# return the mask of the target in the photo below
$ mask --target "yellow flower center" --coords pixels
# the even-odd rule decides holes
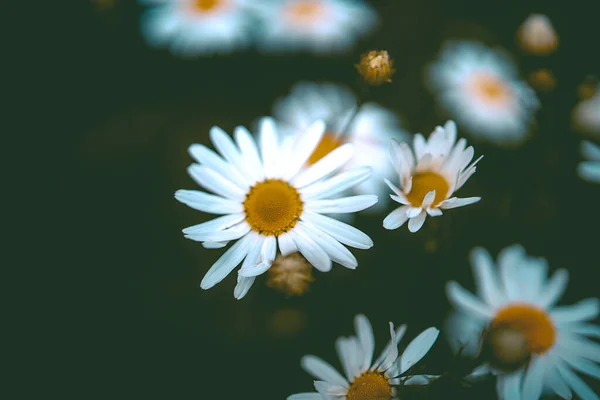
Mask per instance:
[[[392,395],[392,389],[388,379],[382,373],[374,371],[368,371],[356,378],[351,384],[347,392],[346,400],[390,400]]]
[[[308,165],[312,165],[324,157],[332,151],[338,147],[343,144],[340,136],[336,136],[334,132],[326,132],[317,146],[309,158],[307,162]]]
[[[485,103],[492,103],[496,104],[509,102],[512,98],[510,89],[506,83],[500,79],[492,75],[486,74],[481,74],[473,77],[471,84],[471,89],[475,96]]]
[[[297,1],[293,3],[288,6],[288,14],[291,20],[302,23],[306,23],[311,22],[318,18],[322,14],[324,10],[324,6],[320,1],[314,0],[305,0],[303,1]]]
[[[497,313],[490,326],[492,330],[499,327],[509,327],[525,336],[530,352],[537,354],[542,354],[552,347],[554,343],[556,334],[555,329],[549,316],[542,310],[526,304],[515,304],[502,309]]]
[[[220,6],[223,1],[224,0],[193,0],[191,3],[191,7],[194,11],[201,12],[208,12]]]
[[[434,172],[424,172],[413,175],[412,180],[412,186],[410,191],[406,196],[411,205],[415,207],[421,207],[424,198],[430,191],[434,190],[436,191],[435,198],[431,206],[432,207],[436,207],[443,201],[446,199],[449,191],[449,185],[445,178]]]
[[[278,236],[288,231],[293,228],[303,212],[303,203],[297,190],[286,182],[278,179],[268,179],[254,185],[250,190],[244,201],[244,208],[246,219],[252,230],[267,236]]]

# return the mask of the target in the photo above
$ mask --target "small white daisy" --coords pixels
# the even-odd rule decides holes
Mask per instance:
[[[243,126],[235,129],[235,144],[221,128],[212,127],[210,137],[221,156],[200,144],[190,145],[189,152],[199,164],[193,164],[187,169],[190,176],[201,186],[215,194],[189,190],[178,190],[175,194],[176,199],[194,209],[223,216],[182,230],[187,238],[202,242],[205,248],[218,248],[226,246],[228,242],[237,240],[210,269],[201,282],[202,289],[209,289],[221,281],[243,261],[234,295],[238,300],[246,295],[256,276],[267,271],[275,259],[277,244],[281,253],[287,255],[299,251],[314,267],[323,272],[330,271],[333,261],[351,269],[357,268],[357,260],[344,245],[364,249],[372,247],[373,243],[369,237],[352,226],[320,214],[325,213],[353,213],[369,207],[377,202],[377,195],[366,195],[336,198],[339,193],[369,178],[371,170],[365,166],[331,176],[353,156],[352,143],[346,143],[309,168],[302,168],[324,135],[325,123],[316,120],[302,135],[297,136],[293,146],[287,149],[283,148],[273,120],[265,117],[260,124],[259,150],[251,134]]]
[[[342,52],[350,49],[359,37],[366,35],[377,25],[378,18],[375,12],[365,3],[360,0],[281,0],[277,1],[267,0],[257,1],[255,8],[257,13],[262,19],[259,43],[260,48],[269,51],[283,51],[306,50],[318,53]]]
[[[600,138],[600,86],[598,86],[595,91],[594,95],[587,99],[580,101],[574,109],[573,112],[573,120],[577,128],[578,129],[587,133],[595,135]]]
[[[300,393],[289,396],[287,400],[352,400],[397,399],[395,386],[402,384],[409,385],[422,385],[437,377],[432,375],[415,375],[409,376],[405,373],[426,355],[435,342],[439,334],[438,330],[432,327],[425,330],[409,343],[401,356],[398,351],[398,345],[406,330],[406,324],[396,329],[390,321],[390,329],[391,339],[377,360],[372,362],[375,345],[373,331],[370,323],[364,315],[356,315],[355,322],[356,336],[338,338],[335,344],[336,349],[346,376],[345,378],[329,364],[316,356],[308,355],[302,358],[301,363],[304,370],[319,380],[314,381],[314,386],[318,393]]]
[[[583,156],[588,160],[583,162],[579,163],[577,170],[579,176],[583,179],[592,182],[596,183],[600,183],[600,146],[588,141],[583,141],[581,144],[581,149]]]
[[[477,352],[479,345],[483,343],[484,354],[489,354],[489,361],[479,369],[478,374],[487,369],[497,376],[497,391],[499,398],[513,400],[537,400],[545,389],[569,400],[573,392],[582,399],[599,399],[590,387],[572,370],[600,379],[600,344],[590,340],[586,336],[600,338],[600,327],[586,322],[595,319],[600,311],[599,299],[588,299],[571,306],[555,306],[567,286],[568,274],[566,270],[557,270],[548,281],[548,266],[545,259],[529,257],[521,246],[515,245],[502,250],[498,257],[498,269],[488,253],[483,248],[476,248],[471,253],[471,261],[476,281],[478,296],[473,295],[454,282],[448,282],[447,291],[450,302],[460,311],[450,320],[448,332],[454,345],[465,345],[464,352],[473,354]]]
[[[401,141],[409,139],[407,133],[400,128],[400,122],[394,113],[374,103],[366,103],[357,110],[357,97],[344,85],[308,83],[304,82],[294,86],[289,96],[278,101],[274,107],[274,116],[283,123],[281,128],[285,129],[290,141],[314,122],[320,119],[326,122],[326,132],[321,141],[309,159],[308,164],[314,163],[345,142],[352,142],[356,149],[354,157],[343,167],[347,169],[363,166],[370,166],[373,170],[373,177],[352,189],[359,194],[378,194],[380,201],[371,210],[375,211],[383,208],[387,202],[386,189],[382,179],[392,176],[393,168],[387,160],[388,144],[391,138],[395,138]]]
[[[249,30],[251,23],[250,16],[246,6],[247,0],[139,0],[140,4],[153,6],[143,13],[141,21],[142,33],[149,44],[155,47],[168,47],[174,54],[184,56],[230,52],[236,48],[247,46],[250,42]]]
[[[509,57],[502,52],[488,48],[477,42],[464,41],[447,43],[442,50],[439,59],[428,68],[427,75],[429,85],[438,98],[438,102],[460,125],[465,127],[471,135],[498,144],[513,144],[522,142],[527,136],[535,112],[539,106],[535,92],[523,82],[519,80],[516,69]]]
[[[390,154],[391,162],[399,176],[400,188],[396,187],[389,179],[384,180],[394,193],[390,198],[403,205],[390,213],[383,221],[383,226],[387,229],[397,229],[408,220],[408,228],[410,232],[417,232],[422,226],[428,214],[433,217],[442,215],[442,209],[450,209],[472,204],[479,201],[480,197],[459,198],[451,197],[456,190],[460,189],[476,170],[476,164],[483,156],[469,165],[474,155],[474,150],[472,146],[466,148],[466,140],[462,138],[456,141],[457,135],[456,126],[453,121],[448,121],[444,127],[438,126],[431,134],[427,141],[420,133],[414,136],[413,151],[407,143],[399,143],[393,140],[390,144]]]

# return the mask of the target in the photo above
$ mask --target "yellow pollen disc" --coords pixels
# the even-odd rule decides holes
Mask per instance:
[[[438,174],[433,172],[424,172],[413,175],[412,180],[412,184],[411,191],[406,196],[411,205],[415,207],[421,207],[424,198],[430,191],[435,190],[436,192],[435,198],[431,207],[437,206],[446,199],[449,191],[449,185],[445,178]]]
[[[492,322],[490,327],[507,326],[519,331],[527,338],[529,348],[532,353],[541,354],[545,352],[553,345],[556,335],[554,327],[548,315],[542,310],[532,306],[524,304],[514,304],[499,311]]]
[[[307,162],[308,165],[312,165],[324,157],[343,143],[340,137],[336,137],[335,133],[331,132],[326,132],[317,146],[309,158]]]
[[[198,11],[204,12],[209,11],[216,7],[217,6],[221,3],[221,0],[195,0],[192,2],[193,8],[194,8]]]
[[[471,88],[476,97],[477,97],[482,101],[488,103],[505,103],[511,100],[512,97],[510,89],[505,82],[491,75],[482,74],[474,77],[471,83]]]
[[[348,389],[346,400],[390,400],[392,395],[392,388],[387,378],[381,372],[370,371],[362,374],[353,381]]]
[[[254,185],[249,191],[243,204],[247,222],[253,230],[266,236],[277,236],[286,232],[293,228],[303,212],[303,204],[300,195],[296,189],[283,180],[273,179],[268,179]]]
[[[314,0],[307,0],[303,1],[298,1],[291,4],[288,8],[288,12],[291,19],[300,22],[309,22],[314,20],[318,18],[323,12],[324,5],[320,1]]]

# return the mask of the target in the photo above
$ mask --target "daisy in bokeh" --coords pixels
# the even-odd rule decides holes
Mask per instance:
[[[365,250],[374,244],[369,237],[354,227],[321,214],[326,213],[353,213],[376,204],[377,196],[367,195],[337,198],[339,193],[369,178],[371,172],[369,167],[356,168],[339,174],[333,174],[352,157],[354,149],[351,143],[344,144],[310,167],[303,168],[325,132],[325,123],[316,120],[303,134],[297,136],[291,148],[283,149],[273,120],[265,117],[260,124],[259,145],[245,128],[239,127],[234,130],[235,142],[220,128],[214,126],[210,132],[210,139],[221,155],[215,153],[203,145],[193,144],[188,151],[199,164],[193,164],[187,169],[190,176],[201,186],[215,194],[191,190],[179,190],[174,194],[177,200],[197,210],[223,216],[182,230],[187,238],[202,242],[205,248],[221,248],[231,241],[236,241],[210,269],[201,282],[202,289],[209,289],[221,281],[243,261],[234,294],[239,299],[246,295],[256,276],[268,271],[275,259],[277,246],[284,256],[299,251],[314,267],[323,272],[330,271],[333,261],[351,269],[357,268],[357,260],[343,244]]]
[[[515,67],[509,58],[502,52],[490,49],[477,42],[463,41],[465,42],[450,42],[445,45],[438,60],[427,69],[427,76],[429,85],[438,98],[439,103],[460,125],[465,127],[471,135],[498,144],[514,144],[522,142],[527,136],[534,113],[539,106],[535,92],[523,82],[518,80]]]
[[[256,0],[255,9],[262,20],[258,47],[270,51],[283,51],[306,50],[318,53],[343,52],[351,49],[358,38],[368,34],[377,24],[378,18],[375,12],[365,3],[360,0],[351,1],[343,0]]]
[[[579,102],[573,111],[573,120],[576,128],[584,132],[598,136],[600,139],[600,90],[598,90],[599,86],[591,90],[593,94],[589,97]]]
[[[448,331],[452,344],[466,354],[475,355],[481,346],[481,354],[487,361],[476,373],[480,375],[486,370],[497,375],[497,392],[500,399],[538,400],[544,390],[553,392],[566,399],[570,399],[573,392],[582,399],[599,399],[592,389],[573,371],[577,371],[600,379],[600,344],[590,340],[586,337],[600,338],[600,327],[586,322],[596,318],[600,311],[599,299],[588,299],[571,306],[555,306],[567,286],[568,274],[566,270],[558,270],[547,280],[548,266],[545,259],[529,257],[521,246],[515,245],[502,250],[498,256],[498,269],[485,249],[477,248],[471,252],[471,262],[475,276],[478,296],[473,295],[454,282],[448,282],[447,293],[451,303],[460,311],[449,319]]]
[[[361,194],[378,194],[380,201],[371,210],[382,210],[387,202],[386,190],[383,179],[392,175],[393,169],[387,160],[388,143],[390,139],[407,140],[409,135],[400,128],[400,122],[394,113],[374,103],[363,104],[357,111],[357,99],[349,89],[342,85],[309,83],[303,82],[294,86],[289,96],[278,101],[274,107],[274,116],[281,121],[289,140],[301,133],[316,120],[321,119],[326,122],[326,133],[306,164],[312,165],[346,142],[352,142],[356,149],[354,156],[344,168],[353,168],[361,166],[370,166],[373,172],[372,178],[353,188],[355,192]]]
[[[249,0],[138,0],[141,4],[153,6],[145,11],[141,19],[142,33],[146,40],[151,46],[164,48],[168,47],[174,55],[190,56],[219,53],[228,53],[238,48],[247,46],[250,42],[249,30],[251,19],[246,5]]]
[[[588,160],[579,163],[577,170],[579,176],[583,179],[592,182],[596,183],[600,183],[600,146],[588,141],[583,141],[581,144],[581,149],[583,156]]]
[[[390,198],[403,205],[390,213],[383,221],[383,226],[387,229],[397,229],[408,220],[408,228],[410,232],[417,232],[422,226],[428,214],[433,217],[442,215],[442,209],[449,209],[472,204],[479,201],[480,197],[459,198],[451,197],[456,190],[460,189],[476,170],[476,164],[483,156],[479,157],[475,162],[471,163],[474,153],[472,145],[466,148],[466,140],[462,138],[456,141],[457,135],[456,126],[453,121],[448,121],[444,127],[438,126],[432,133],[427,140],[420,134],[415,135],[413,144],[414,152],[407,143],[398,143],[392,139],[389,150],[391,162],[399,176],[400,188],[396,187],[389,179],[384,180],[394,193]]]
[[[526,19],[520,27],[517,33],[517,37],[521,48],[530,53],[536,55],[547,55],[552,53],[558,48],[559,40],[558,36],[550,20],[546,15],[540,14],[532,14]]]
[[[434,376],[429,375],[415,375],[409,376],[405,373],[426,355],[435,342],[439,334],[438,330],[432,327],[425,330],[409,343],[402,355],[399,355],[398,345],[406,330],[406,324],[395,329],[390,321],[390,329],[391,339],[377,360],[373,364],[373,355],[375,346],[373,331],[370,323],[364,315],[357,315],[354,320],[356,336],[338,338],[335,344],[346,377],[343,376],[329,364],[316,356],[308,355],[301,359],[302,368],[317,379],[314,383],[317,393],[300,393],[289,396],[287,400],[348,400],[397,399],[395,386],[402,384],[409,385],[427,384]]]

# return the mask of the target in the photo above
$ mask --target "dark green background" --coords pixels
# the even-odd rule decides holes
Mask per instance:
[[[147,48],[139,33],[139,7],[132,1],[118,1],[115,8],[100,12],[91,6],[78,9],[66,23],[78,27],[70,31],[64,97],[56,106],[57,133],[46,139],[60,150],[55,159],[66,171],[68,200],[61,203],[59,228],[69,232],[68,241],[58,232],[65,263],[74,268],[64,279],[76,293],[64,301],[75,311],[57,354],[72,355],[63,391],[78,398],[245,399],[284,399],[288,394],[313,390],[311,377],[299,368],[300,357],[311,352],[339,366],[334,349],[335,337],[352,334],[352,317],[364,312],[374,325],[378,353],[389,337],[387,321],[409,324],[406,341],[428,326],[440,327],[449,309],[443,286],[451,278],[473,289],[467,252],[476,245],[484,246],[494,255],[507,244],[522,243],[529,253],[548,258],[551,268],[568,267],[571,280],[563,304],[598,295],[599,186],[583,182],[575,174],[581,136],[571,130],[570,116],[577,99],[576,87],[588,73],[598,73],[597,12],[591,2],[394,0],[372,2],[383,21],[378,31],[359,43],[352,55],[324,57],[305,55],[267,56],[248,50],[228,56],[181,61],[166,51]],[[177,202],[172,195],[179,188],[196,188],[184,169],[192,161],[186,150],[191,143],[208,143],[208,129],[215,124],[230,132],[237,124],[251,127],[258,117],[270,114],[274,100],[286,95],[297,81],[333,81],[355,86],[359,83],[353,65],[364,50],[386,48],[397,63],[393,83],[370,91],[369,97],[398,113],[408,131],[427,133],[445,121],[423,83],[423,67],[434,59],[444,38],[472,38],[506,48],[514,54],[524,76],[538,66],[553,69],[559,83],[552,93],[539,95],[542,105],[532,139],[518,149],[502,149],[470,140],[476,155],[485,154],[476,173],[458,194],[483,197],[479,204],[446,212],[443,217],[427,220],[422,231],[411,235],[406,228],[387,232],[380,224],[385,215],[359,215],[355,223],[375,240],[373,249],[353,251],[360,263],[356,272],[337,266],[328,274],[317,273],[309,294],[290,299],[268,288],[262,276],[243,300],[234,300],[235,272],[209,292],[199,289],[200,279],[223,251],[203,249],[200,244],[184,239],[180,229],[203,221],[208,217]],[[532,12],[548,13],[561,37],[558,53],[541,59],[519,53],[513,37],[518,25]],[[459,367],[442,337],[418,367],[427,373],[457,372]],[[406,394],[406,398],[453,398],[457,386],[441,384],[423,392]],[[494,399],[494,385],[490,382],[459,394],[461,398]],[[294,315],[299,325],[286,331],[274,328],[282,315]]]

